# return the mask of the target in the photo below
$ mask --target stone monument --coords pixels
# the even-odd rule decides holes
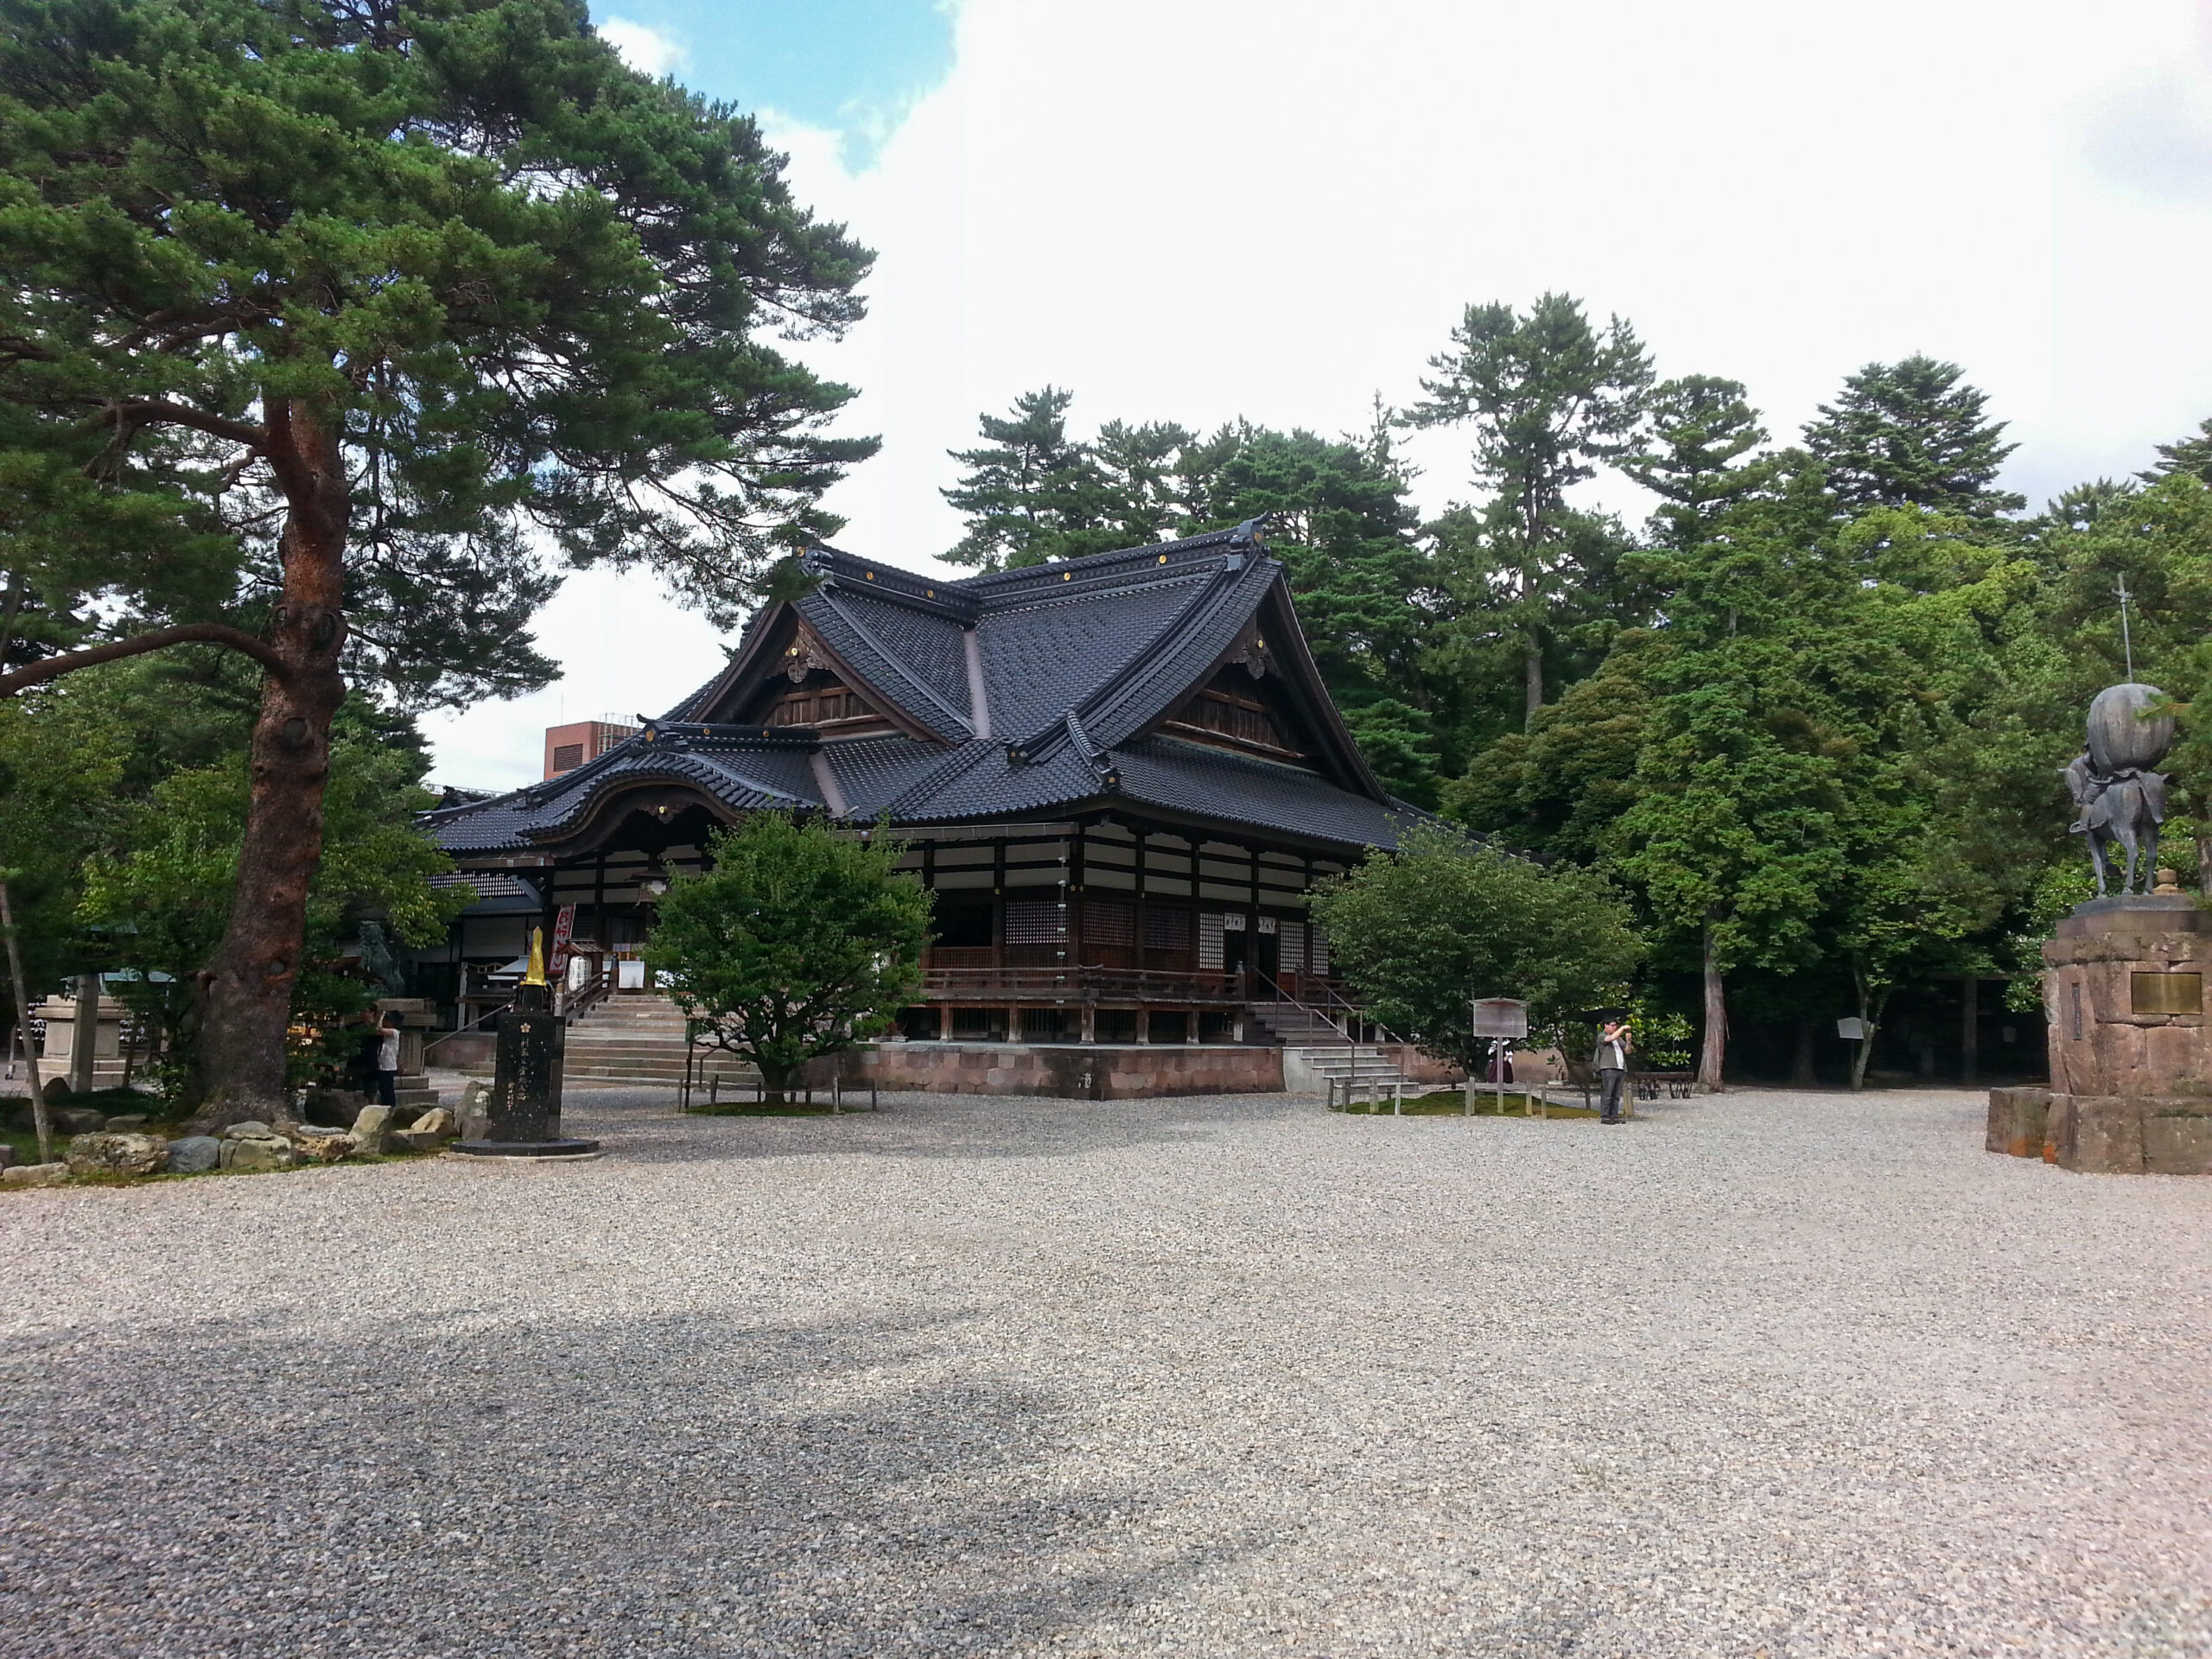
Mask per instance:
[[[600,1149],[598,1141],[563,1137],[560,1126],[565,1020],[552,1011],[550,989],[545,977],[542,929],[533,931],[527,972],[511,1007],[498,1017],[493,1081],[484,1118],[471,1118],[468,1136],[448,1146],[448,1153],[471,1156],[543,1159],[594,1156]]]
[[[2107,689],[2091,705],[2087,751],[2065,770],[2080,814],[2073,830],[2084,836],[2098,879],[2098,897],[2074,907],[2043,948],[2043,986],[2051,1078],[2050,1087],[1999,1089],[1991,1092],[1986,1145],[1993,1151],[2036,1158],[2086,1173],[2212,1173],[2212,1025],[2208,1025],[2203,988],[2212,954],[2207,913],[2161,869],[2152,883],[2167,779],[2154,769],[2172,743],[2173,717],[2152,712],[2164,700],[2157,688],[2132,682]],[[2115,845],[2126,855],[2117,872],[2108,853]]]

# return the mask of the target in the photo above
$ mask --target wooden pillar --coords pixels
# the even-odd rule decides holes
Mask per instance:
[[[939,1016],[939,1041],[950,1042],[953,1037],[953,1023],[951,1005],[948,1002],[939,1004],[938,1009]]]
[[[1962,1079],[1968,1084],[1975,1083],[1978,1068],[1978,976],[1969,973],[1962,976],[1961,988],[1962,1014],[1961,1034],[1962,1046]]]
[[[1135,1022],[1136,1029],[1135,1040],[1141,1045],[1149,1045],[1149,1010],[1141,1007],[1137,1009]]]
[[[1007,1009],[1007,1040],[1010,1043],[1021,1043],[1024,1039],[1023,1010],[1017,1005],[1010,1005]]]
[[[1080,1040],[1087,1045],[1096,1042],[1096,1007],[1095,1001],[1086,998],[1080,1006]]]

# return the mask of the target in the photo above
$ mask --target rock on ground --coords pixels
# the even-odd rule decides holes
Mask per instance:
[[[71,1173],[79,1176],[103,1175],[137,1176],[156,1173],[167,1168],[169,1146],[164,1136],[146,1134],[104,1132],[75,1135],[68,1147],[67,1162]]]
[[[273,1135],[230,1136],[219,1141],[219,1168],[240,1172],[289,1168],[298,1161],[298,1155],[291,1143],[282,1136]]]
[[[356,1141],[358,1150],[362,1155],[380,1156],[385,1153],[391,1128],[393,1109],[378,1103],[362,1107],[354,1119],[350,1131]]]
[[[181,1138],[168,1143],[167,1168],[170,1173],[203,1173],[218,1168],[222,1141],[217,1137],[200,1135]]]
[[[70,1172],[68,1163],[57,1161],[40,1164],[14,1166],[0,1171],[0,1184],[9,1187],[59,1186],[68,1179]]]
[[[1634,1124],[1343,1116],[1282,1096],[1102,1103],[887,1096],[877,1116],[679,1119],[667,1091],[574,1091],[563,1128],[607,1142],[604,1160],[544,1168],[442,1159],[250,1180],[70,1189],[0,1207],[10,1289],[0,1312],[0,1625],[10,1659],[324,1656],[1222,1656],[1843,1659],[1929,1655],[2200,1659],[2212,1649],[2212,1179],[2084,1176],[1984,1152],[1978,1096],[1749,1094],[1648,1104]],[[129,1264],[86,1295],[85,1263]]]

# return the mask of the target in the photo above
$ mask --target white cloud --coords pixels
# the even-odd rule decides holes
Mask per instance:
[[[884,434],[886,450],[833,494],[850,550],[918,567],[958,533],[938,493],[983,411],[1047,380],[1075,388],[1079,425],[1118,415],[1206,424],[1238,416],[1334,432],[1363,426],[1374,392],[1402,404],[1465,302],[1564,289],[1634,321],[1669,373],[1718,372],[1746,380],[1777,434],[1789,434],[1860,364],[1923,350],[1960,360],[2014,429],[2013,486],[2038,499],[2082,476],[2132,470],[2212,410],[2212,313],[2201,303],[2212,231],[2189,144],[2176,139],[2158,199],[2115,181],[2094,152],[2095,120],[2131,87],[2193,74],[2195,10],[2183,0],[2133,0],[2100,8],[2026,0],[1996,13],[1979,0],[1868,0],[1851,9],[1775,6],[1770,0],[1569,1],[1417,0],[1125,0],[1109,9],[971,0],[959,12],[957,66],[855,175],[837,135],[773,123],[800,196],[880,251],[868,319],[845,344],[806,348],[810,362],[861,388],[849,429]],[[690,618],[613,641],[589,615],[580,632],[549,626],[548,645],[583,675],[650,658],[703,679],[719,658]],[[1465,440],[1446,432],[1418,439],[1425,505],[1465,493]],[[535,767],[537,728],[486,711],[465,721],[484,767],[498,752]],[[1640,513],[1632,489],[1612,486],[1602,499]]]
[[[613,47],[627,66],[643,73],[658,78],[668,74],[686,60],[686,51],[677,41],[645,24],[611,16],[596,25],[598,33]]]

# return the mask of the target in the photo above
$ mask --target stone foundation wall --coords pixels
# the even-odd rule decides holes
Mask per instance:
[[[2196,1096],[2095,1096],[2031,1088],[1999,1089],[1991,1092],[1986,1145],[1989,1151],[2040,1159],[2068,1169],[2085,1173],[2175,1174],[2212,1174],[2212,1098]]]
[[[860,1052],[848,1065],[847,1087],[873,1082],[880,1089],[1103,1100],[1154,1096],[1283,1091],[1282,1052],[1280,1048],[1219,1045],[1031,1045],[919,1043],[884,1043]]]

